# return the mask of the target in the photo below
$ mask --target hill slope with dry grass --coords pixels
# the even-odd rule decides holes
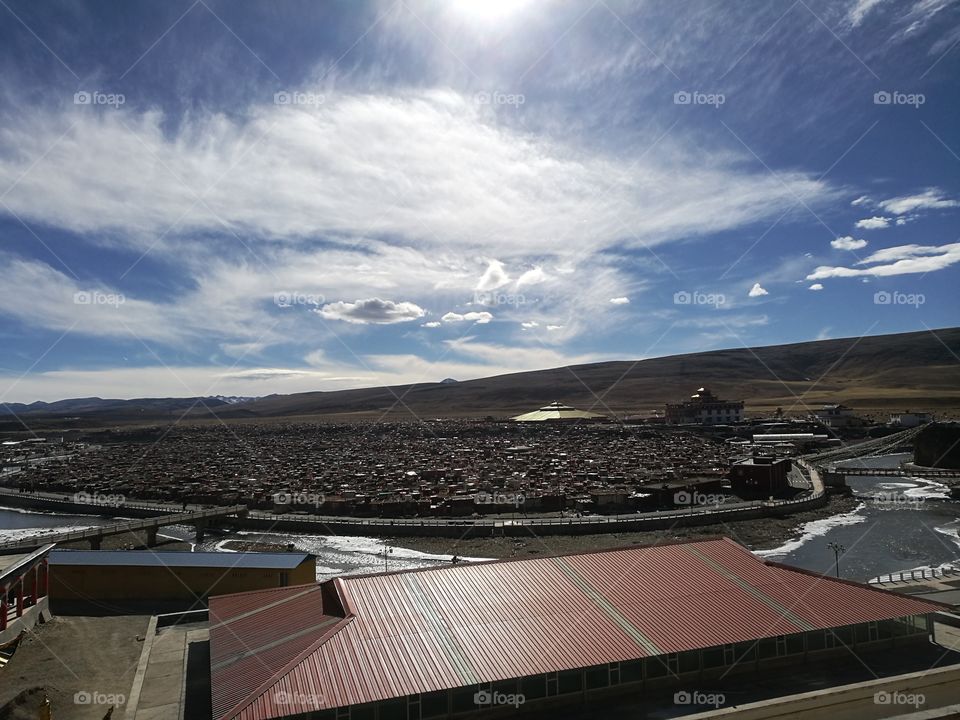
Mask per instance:
[[[386,412],[393,416],[465,416],[514,414],[557,400],[601,412],[632,413],[661,409],[664,403],[682,399],[699,386],[708,385],[721,397],[747,400],[748,409],[759,410],[778,407],[794,412],[826,402],[844,402],[861,408],[946,410],[960,407],[960,327],[936,331],[819,341],[785,345],[724,350],[635,361],[607,362],[511,374],[456,383],[439,383],[274,396],[217,411],[221,417],[268,417],[321,414],[350,414],[375,417]]]

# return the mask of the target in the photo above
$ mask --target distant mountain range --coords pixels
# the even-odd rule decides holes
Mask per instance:
[[[17,403],[0,403],[0,415],[37,415],[54,416],[112,414],[143,414],[151,417],[156,413],[183,413],[198,407],[216,408],[250,401],[257,399],[250,397],[220,396],[196,398],[145,398],[125,400],[121,399],[102,399],[97,397],[69,399],[52,402],[37,401],[29,404]]]
[[[27,420],[79,418],[85,426],[94,421],[119,422],[177,419],[186,412],[186,418],[254,419],[330,416],[346,419],[506,416],[533,409],[555,400],[601,413],[643,414],[689,396],[696,388],[707,385],[721,398],[746,400],[748,411],[781,407],[790,414],[803,414],[806,409],[827,402],[844,402],[857,409],[878,411],[920,409],[942,412],[960,409],[960,327],[920,332],[713,351],[641,360],[605,362],[509,374],[474,380],[430,383],[248,398],[182,398],[119,400],[84,399],[6,406]]]

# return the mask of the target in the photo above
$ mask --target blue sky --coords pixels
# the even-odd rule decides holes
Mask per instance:
[[[369,2],[44,2],[1,0],[0,39],[0,401],[24,402],[83,396],[254,395],[472,377],[576,363],[956,326],[960,198],[960,3],[950,0],[846,0],[842,2],[552,2],[480,0]]]

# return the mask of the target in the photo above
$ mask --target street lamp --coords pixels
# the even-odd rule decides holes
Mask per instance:
[[[834,542],[828,542],[827,547],[833,551],[835,555],[835,561],[836,575],[838,579],[840,577],[839,566],[839,556],[845,552],[846,548],[841,544]]]

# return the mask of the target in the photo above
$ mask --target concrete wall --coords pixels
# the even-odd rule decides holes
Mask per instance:
[[[70,601],[111,600],[132,602],[147,601],[193,600],[198,597],[227,594],[292,585],[312,583],[316,580],[316,560],[311,557],[293,570],[285,571],[274,569],[206,567],[126,566],[84,565],[51,565],[50,582],[50,598],[56,608],[58,603]],[[286,574],[286,582],[282,582],[282,574]]]
[[[7,629],[0,632],[0,646],[5,644],[17,638],[21,632],[28,631],[38,624],[49,621],[52,617],[49,607],[49,597],[43,597],[34,605],[27,607],[20,618],[11,618]]]
[[[789,718],[793,720],[871,720],[951,705],[957,702],[960,683],[960,664],[947,667],[822,690],[686,716],[684,720],[766,720]],[[918,700],[921,695],[924,702],[918,707],[904,702],[896,705],[894,698],[906,702],[911,696]],[[891,702],[881,702],[886,698]]]

